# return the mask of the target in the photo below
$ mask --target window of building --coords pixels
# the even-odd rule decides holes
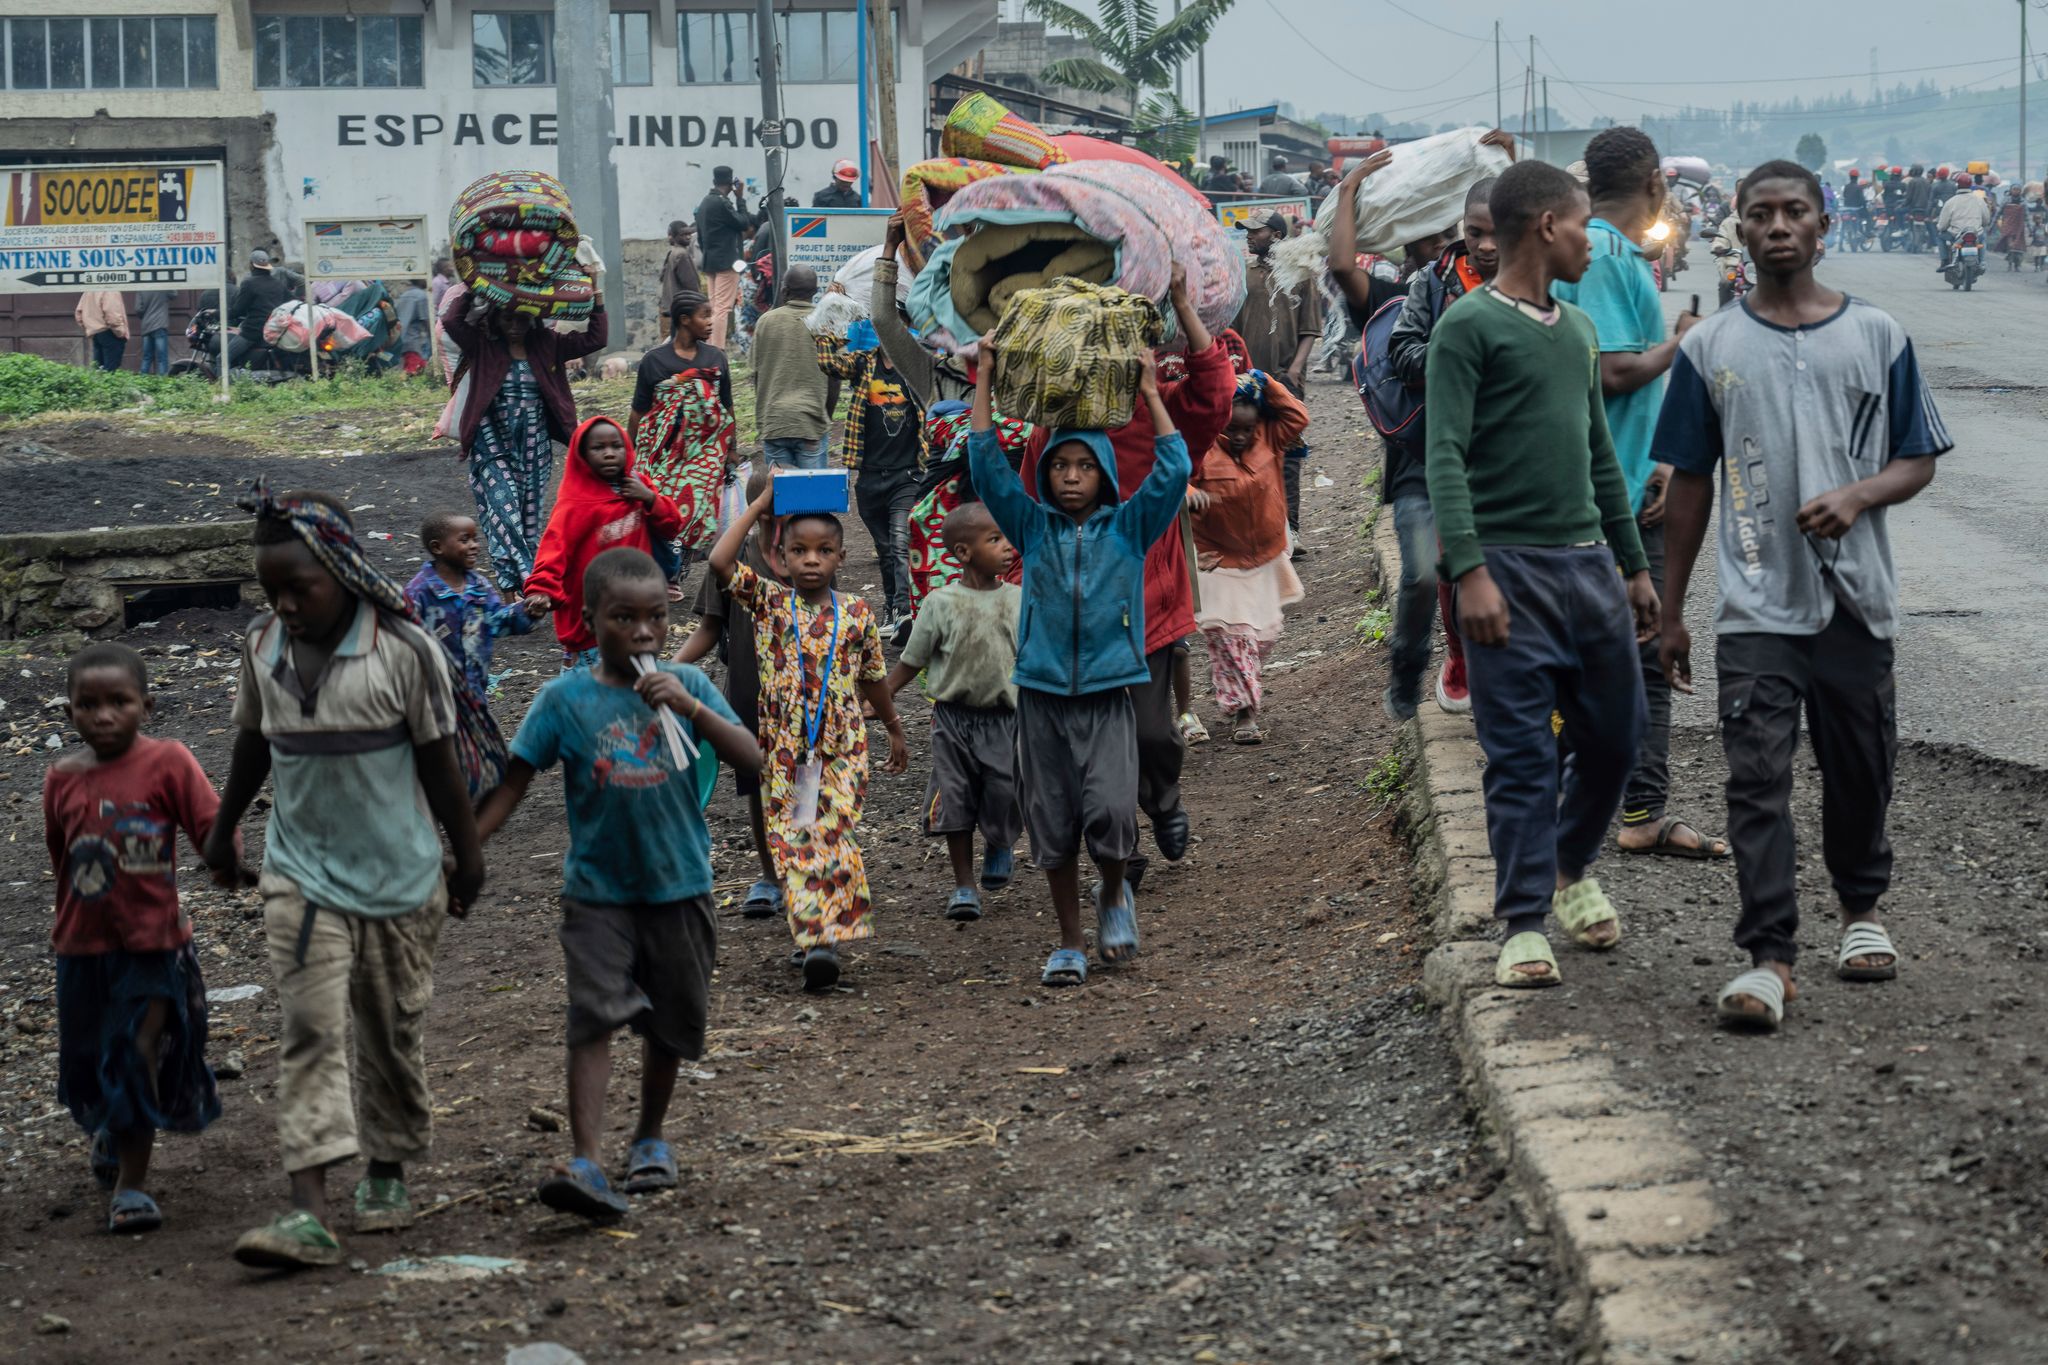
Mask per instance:
[[[256,52],[255,61],[256,84],[260,88],[418,87],[422,86],[423,20],[416,16],[366,15],[261,15],[255,21]]]
[[[0,34],[6,49],[0,72],[5,88],[20,90],[74,90],[136,88],[209,89],[217,87],[215,19],[209,16],[123,16],[67,17],[9,18]]]
[[[472,15],[473,79],[476,86],[551,85],[555,83],[553,14],[546,12],[497,12]],[[643,10],[610,14],[613,85],[636,86],[652,84],[651,15]]]
[[[857,13],[847,10],[789,10],[775,16],[779,79],[786,83],[852,83],[857,77]],[[753,83],[757,78],[754,11],[679,12],[678,19],[679,80],[684,84]],[[900,32],[891,13],[892,39],[900,59]]]

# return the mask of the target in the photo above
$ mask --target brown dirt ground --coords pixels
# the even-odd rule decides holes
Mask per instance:
[[[1371,576],[1359,528],[1372,506],[1355,402],[1330,385],[1316,392],[1318,468],[1336,481],[1308,495],[1309,591],[1276,655],[1264,748],[1212,744],[1192,752],[1185,784],[1201,841],[1181,867],[1152,866],[1141,899],[1143,959],[1063,993],[1036,984],[1055,933],[1043,883],[1025,874],[974,927],[944,921],[945,853],[913,826],[923,783],[924,705],[908,701],[912,774],[874,779],[863,840],[880,910],[880,937],[855,947],[840,991],[807,998],[787,968],[785,929],[723,910],[710,1051],[680,1091],[669,1122],[684,1180],[609,1234],[546,1212],[528,1196],[567,1138],[528,1127],[532,1107],[561,1108],[563,988],[554,907],[564,832],[557,778],[546,776],[493,848],[485,903],[444,936],[427,1036],[438,1118],[434,1158],[407,1173],[425,1217],[405,1234],[345,1238],[355,1269],[282,1277],[248,1273],[226,1255],[234,1236],[283,1206],[272,1122],[277,1015],[255,899],[213,891],[188,863],[183,880],[210,986],[265,985],[258,999],[214,1007],[212,1056],[239,1049],[249,1069],[221,1086],[226,1115],[204,1135],[163,1140],[152,1181],[169,1221],[149,1238],[108,1238],[79,1133],[54,1098],[48,867],[34,811],[62,662],[27,652],[0,665],[0,800],[11,832],[0,850],[0,1297],[24,1360],[493,1360],[524,1340],[558,1340],[597,1361],[658,1352],[705,1360],[1096,1360],[1559,1359],[1547,1244],[1520,1224],[1458,1092],[1456,1062],[1415,990],[1424,942],[1389,804],[1365,786],[1393,739],[1378,706],[1384,654],[1357,636]],[[232,454],[114,448],[86,464],[12,460],[2,529],[219,516],[256,463]],[[157,734],[181,738],[222,778],[240,620],[190,611],[129,633],[158,670]],[[332,488],[356,504],[393,572],[409,575],[419,512],[466,499],[459,466],[439,454],[291,460],[273,479]],[[452,1253],[518,1257],[523,1272],[474,1283],[426,1284],[359,1273],[395,1259]],[[726,788],[711,810],[715,867],[729,901],[753,874],[742,808]],[[802,1131],[942,1134],[954,1145],[932,1154],[823,1152]],[[507,731],[553,666],[550,640],[505,642]],[[620,1047],[609,1119],[622,1149],[638,1055]],[[853,582],[872,581],[872,550],[856,531]],[[70,1320],[63,1334],[29,1336],[45,1312]],[[330,1182],[343,1203],[356,1169]]]

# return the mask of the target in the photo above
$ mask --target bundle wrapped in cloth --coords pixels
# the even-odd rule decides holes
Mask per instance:
[[[1471,127],[1392,146],[1390,164],[1360,182],[1355,201],[1358,252],[1398,258],[1405,245],[1449,228],[1460,220],[1468,188],[1482,178],[1499,175],[1513,163],[1505,149],[1481,143],[1490,131],[1483,127]],[[1282,292],[1309,280],[1324,267],[1339,196],[1325,196],[1311,230],[1277,245],[1271,253],[1273,286]]]
[[[536,317],[572,320],[589,317],[596,291],[592,278],[575,257],[579,240],[568,195],[556,178],[534,171],[494,172],[470,184],[457,198],[450,214],[451,253],[458,276],[473,296],[492,306]]]
[[[1107,429],[1125,425],[1134,411],[1145,350],[1160,343],[1164,332],[1159,311],[1148,297],[1063,277],[1044,287],[1022,290],[1011,299],[994,331],[995,358],[990,391],[995,409],[1017,419],[1055,429]]]
[[[936,243],[935,215],[955,194],[982,180],[1019,174],[1018,168],[964,157],[942,157],[910,165],[903,173],[900,200],[905,221],[907,240],[917,245],[921,252],[928,252]]]
[[[1069,160],[1069,154],[1055,140],[984,92],[972,92],[962,97],[950,112],[941,133],[941,152],[948,157],[961,157],[1029,170],[1039,170]]]
[[[981,180],[957,192],[938,216],[939,229],[972,228],[968,235],[947,240],[934,251],[912,286],[909,313],[930,344],[964,351],[994,325],[1017,294],[1063,277],[1111,285],[1157,303],[1166,300],[1173,264],[1185,267],[1189,291],[1204,325],[1219,332],[1238,314],[1245,292],[1243,257],[1236,243],[1164,167],[1109,160],[1062,163],[1040,173]]]
[[[280,350],[296,353],[306,352],[315,337],[327,339],[327,351],[345,351],[370,339],[371,333],[353,316],[338,307],[295,300],[280,305],[271,312],[264,323],[263,336],[266,343]]]

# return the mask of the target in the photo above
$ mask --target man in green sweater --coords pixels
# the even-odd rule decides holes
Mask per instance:
[[[1574,941],[1591,950],[1611,949],[1622,935],[1618,916],[1594,879],[1586,875],[1620,802],[1646,719],[1637,643],[1658,632],[1659,608],[1604,412],[1594,325],[1576,306],[1552,302],[1552,283],[1577,280],[1588,266],[1589,199],[1569,174],[1542,163],[1526,161],[1504,172],[1490,197],[1500,261],[1495,279],[1451,305],[1433,333],[1427,376],[1429,493],[1443,547],[1442,575],[1456,584],[1457,621],[1465,640],[1475,728],[1488,762],[1483,780],[1489,837],[1496,864],[1496,912],[1508,935],[1496,968],[1496,982],[1509,988],[1556,985],[1560,973],[1542,928],[1551,908]],[[1552,712],[1561,712],[1575,747],[1560,788]]]

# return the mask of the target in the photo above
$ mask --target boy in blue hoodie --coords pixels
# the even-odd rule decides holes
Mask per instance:
[[[1172,525],[1185,494],[1192,460],[1160,397],[1154,359],[1146,357],[1139,390],[1155,424],[1155,464],[1138,489],[1122,497],[1110,437],[1100,429],[1055,431],[1037,468],[1038,497],[1034,500],[1003,456],[994,434],[990,391],[995,339],[983,337],[967,448],[971,478],[1001,531],[1019,551],[1024,565],[1016,670],[1020,788],[1035,863],[1046,872],[1062,935],[1040,978],[1045,986],[1081,985],[1088,969],[1081,923],[1078,856],[1083,838],[1103,880],[1097,890],[1098,950],[1105,966],[1126,962],[1139,951],[1135,906],[1124,872],[1137,840],[1138,764],[1136,727],[1129,687],[1150,681],[1145,649],[1143,574],[1147,548]]]

